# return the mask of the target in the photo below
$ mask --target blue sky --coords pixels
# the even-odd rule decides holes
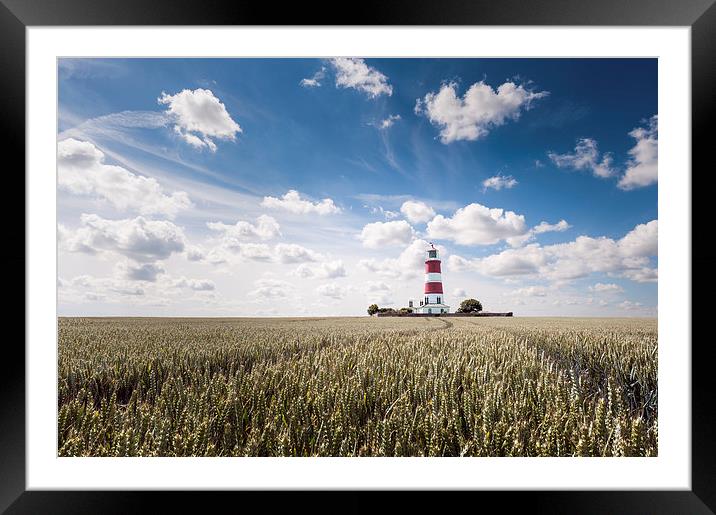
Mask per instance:
[[[657,60],[649,59],[342,59],[76,59],[59,61],[58,165],[59,285],[60,314],[77,315],[360,315],[371,302],[399,307],[422,296],[421,252],[428,240],[443,248],[446,301],[456,307],[465,296],[480,298],[487,309],[508,309],[523,315],[654,316],[657,303]]]

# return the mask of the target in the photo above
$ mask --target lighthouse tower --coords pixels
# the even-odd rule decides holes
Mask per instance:
[[[441,278],[441,261],[439,252],[431,242],[430,248],[426,250],[424,296],[419,306],[414,309],[415,313],[432,314],[449,313],[449,306],[444,303],[442,279]]]

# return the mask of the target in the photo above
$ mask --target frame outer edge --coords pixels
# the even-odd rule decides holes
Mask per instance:
[[[705,246],[696,247],[693,243],[708,233],[710,211],[714,189],[707,187],[693,188],[694,173],[699,170],[701,181],[709,178],[713,186],[712,171],[714,167],[712,151],[712,137],[716,100],[713,93],[716,82],[716,3],[712,5],[693,25],[691,33],[692,92],[692,277],[697,273],[699,278],[696,290],[692,281],[692,409],[692,490],[712,511],[716,513],[716,415],[712,366],[713,362],[713,342],[703,330],[698,338],[693,322],[697,321],[702,325],[708,323],[712,316],[708,299],[716,287],[713,271],[716,266],[716,251]],[[694,295],[697,290],[701,292],[700,299]]]
[[[3,338],[2,345],[4,365],[0,374],[0,512],[4,511],[25,489],[25,330],[25,274],[19,271],[25,271],[25,210],[23,205],[23,224],[19,223],[19,203],[25,202],[25,55],[26,49],[25,26],[4,4],[0,3],[0,69],[3,75],[2,90],[0,97],[0,141],[7,157],[18,156],[4,166],[7,193],[12,192],[2,206],[4,217],[9,223],[5,225],[8,252],[2,254],[0,261],[9,281],[8,290],[15,292],[16,298],[8,303],[16,313],[12,317],[16,325],[11,336]]]
[[[234,25],[363,25],[503,25],[610,25],[621,26],[670,25],[690,26],[707,10],[714,0],[632,0],[628,2],[621,0],[500,0],[392,0],[388,2],[377,0],[363,0],[360,9],[354,9],[342,16],[318,2],[287,2],[278,9],[271,3],[263,3],[250,0],[174,0],[170,2],[158,0],[149,3],[144,0],[0,0],[26,25],[47,25],[51,26],[74,25]]]
[[[25,24],[61,25],[71,22],[78,24],[102,24],[112,12],[93,9],[81,14],[81,8],[89,3],[75,0],[64,16],[59,16],[48,1],[22,3],[14,0],[1,0],[0,5],[0,43],[5,51],[0,53],[0,69],[4,70],[6,78],[0,98],[0,134],[6,148],[24,148],[25,122]],[[716,53],[716,7],[711,0],[694,0],[678,15],[659,2],[658,15],[651,14],[640,24],[683,24],[690,15],[693,21],[692,35],[692,168],[703,168],[705,173],[714,166],[706,150],[711,144],[707,137],[715,109],[713,91],[716,75],[714,60]],[[693,346],[692,404],[692,486],[694,493],[712,513],[716,505],[716,429],[713,386],[706,368],[711,363],[709,359],[710,343]],[[22,366],[8,367],[0,377],[0,418],[3,422],[0,441],[0,513],[12,504],[25,489],[25,483],[24,352],[19,350]],[[705,268],[712,269],[716,262],[716,252],[703,249],[693,254],[694,268],[704,269],[705,273],[700,275],[700,289],[712,291],[715,281]],[[708,213],[710,189],[692,189],[695,225]],[[433,23],[467,23],[477,19],[475,9],[470,9],[466,16],[457,17],[454,3],[445,15],[433,19]],[[551,17],[554,24],[588,24],[583,15],[580,23],[575,23],[574,12]],[[546,21],[542,19],[563,4],[557,0],[540,15],[533,12],[531,23],[537,25]],[[140,13],[130,0],[130,8],[118,17],[124,21],[129,17],[137,20]],[[233,20],[242,14],[248,14],[245,21],[251,21],[256,11],[237,8],[228,18]],[[695,319],[708,319],[707,307],[694,302]],[[16,269],[25,262],[23,254],[12,259],[2,258],[7,266]],[[484,24],[493,24],[503,18],[492,8],[483,19]],[[24,241],[24,225],[8,228],[13,238]],[[383,9],[389,22],[394,20],[397,9]],[[415,3],[414,8],[422,12],[424,17],[434,10]],[[421,22],[420,17],[407,15],[402,23]],[[156,11],[145,18],[143,23],[157,23]],[[174,12],[185,17],[189,10],[185,4]],[[515,13],[516,24],[525,24],[524,11],[522,15]],[[620,24],[634,23],[632,12]],[[20,153],[19,168],[24,170],[24,153]],[[200,17],[196,23],[211,21]],[[616,14],[612,5],[609,16]],[[26,502],[28,493],[20,498]],[[691,234],[698,234],[694,226]],[[173,23],[165,19],[164,24]]]

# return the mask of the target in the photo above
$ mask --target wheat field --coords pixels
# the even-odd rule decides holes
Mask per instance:
[[[657,456],[657,320],[650,319],[494,318],[354,318],[210,319],[132,318],[59,318],[58,456]]]

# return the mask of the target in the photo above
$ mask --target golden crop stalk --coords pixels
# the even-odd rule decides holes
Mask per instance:
[[[439,319],[377,318],[309,319],[59,319],[58,455],[68,456],[656,456],[658,446],[657,329],[656,320],[616,319],[456,319],[448,326]]]

